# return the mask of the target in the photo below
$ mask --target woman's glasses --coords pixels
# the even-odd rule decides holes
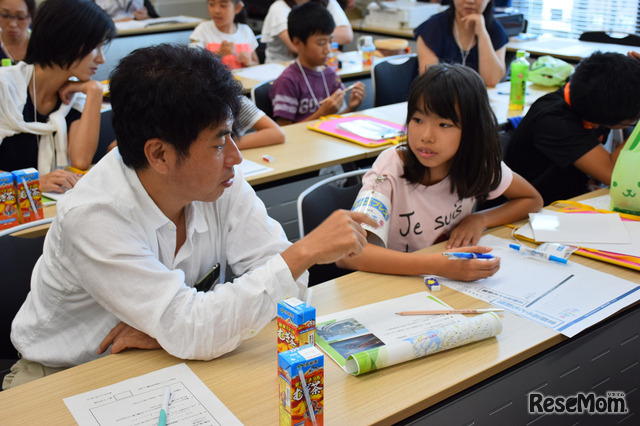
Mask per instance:
[[[24,14],[16,15],[12,15],[0,12],[0,19],[7,21],[15,20],[20,21],[24,21],[29,19],[31,17],[28,15],[22,15]]]

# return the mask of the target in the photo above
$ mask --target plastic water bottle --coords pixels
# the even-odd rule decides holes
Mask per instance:
[[[516,54],[516,59],[510,64],[511,76],[511,83],[509,105],[509,109],[514,110],[523,110],[525,103],[526,86],[529,68],[529,63],[526,58],[527,52],[523,50],[518,50]]]
[[[371,66],[373,58],[372,58],[374,51],[375,53],[376,48],[373,42],[373,38],[370,36],[362,36],[358,38],[357,44],[359,52],[361,53],[363,66]]]

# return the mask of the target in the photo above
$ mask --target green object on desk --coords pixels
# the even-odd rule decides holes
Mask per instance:
[[[610,208],[614,211],[636,215],[640,215],[640,173],[638,170],[638,164],[640,164],[640,123],[637,123],[625,146],[621,150],[612,173],[610,191]]]
[[[534,83],[545,86],[559,86],[563,85],[574,70],[573,66],[562,60],[551,56],[541,56],[533,63],[529,72],[529,80]]]

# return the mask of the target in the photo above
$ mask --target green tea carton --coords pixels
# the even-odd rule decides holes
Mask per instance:
[[[279,398],[280,426],[322,426],[324,413],[323,401],[324,387],[324,355],[315,347],[311,345],[307,345],[292,349],[278,354],[279,388]]]
[[[279,353],[308,344],[314,345],[315,341],[316,315],[316,308],[296,298],[290,298],[278,303],[277,310],[277,351]]]
[[[34,168],[28,168],[19,170],[12,172],[14,185],[15,184],[17,199],[18,215],[20,223],[25,223],[43,219],[44,215],[41,196],[38,171]]]
[[[16,198],[15,187],[13,181],[13,175],[9,172],[0,172],[0,230],[9,228],[19,224],[17,203]]]

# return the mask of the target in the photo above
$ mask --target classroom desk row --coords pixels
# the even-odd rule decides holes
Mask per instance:
[[[266,164],[262,158],[265,154],[270,156],[275,160],[267,164],[272,170],[261,174],[249,176],[245,179],[253,186],[280,181],[329,167],[375,157],[389,146],[366,147],[308,129],[308,123],[298,123],[283,127],[286,137],[285,144],[243,150],[242,154],[244,158],[260,164]],[[535,100],[556,88],[530,84],[524,111],[509,110],[509,82],[504,82],[488,89],[490,102],[500,124],[504,124],[508,118],[524,114]],[[406,120],[406,102],[358,111],[358,113],[403,124]],[[55,206],[47,206],[45,210],[45,217],[55,217]],[[28,231],[23,231],[22,234],[40,233],[41,229],[48,229],[48,224]]]
[[[560,38],[549,35],[542,35],[537,38],[532,40],[520,41],[512,37],[506,46],[508,51],[526,50],[533,56],[539,56],[548,55],[568,61],[573,62],[578,62],[597,51],[622,53],[626,55],[629,50],[639,50],[639,48],[631,46],[615,44],[582,41],[575,39]]]
[[[447,408],[441,403],[455,404],[481,394],[491,402],[452,411],[444,418],[462,417],[475,418],[481,411],[494,412],[496,407],[502,407],[507,419],[528,415],[523,407],[525,391],[540,382],[545,383],[547,371],[538,361],[557,352],[562,354],[559,362],[565,362],[567,347],[583,344],[596,343],[595,337],[609,335],[608,330],[595,327],[570,340],[555,331],[507,312],[503,315],[503,332],[496,337],[380,370],[360,377],[347,376],[333,361],[325,357],[325,425],[392,424],[417,414],[437,415]],[[64,398],[112,384],[182,362],[161,350],[131,350],[106,357],[0,393],[0,409],[3,424],[72,424],[74,419],[63,402]],[[278,393],[275,322],[271,322],[260,332],[231,353],[208,362],[190,361],[185,362],[232,412],[246,425],[278,424]],[[313,303],[319,316],[421,291],[425,289],[422,277],[388,276],[357,272],[313,287]],[[524,383],[517,377],[511,381],[526,390],[520,395],[493,392],[485,388],[495,382],[500,386],[506,378],[523,370],[531,362],[535,379],[532,383]],[[571,260],[632,281],[640,284],[640,274],[634,271],[573,255]],[[489,305],[445,287],[437,296],[455,308],[475,308]],[[637,337],[638,305],[615,315],[628,323],[618,326]],[[494,228],[490,233],[507,239],[511,232],[505,227]],[[636,351],[638,344],[628,339],[626,351]],[[608,349],[596,345],[592,350],[606,354]],[[428,248],[426,252],[444,249],[441,244]],[[493,418],[492,424],[508,424],[503,422]],[[457,421],[447,421],[448,424],[464,424]],[[574,391],[589,391],[578,386]],[[612,368],[617,370],[616,362],[610,362]],[[541,424],[555,424],[548,419]],[[627,354],[637,358],[637,353]],[[430,408],[439,403],[436,410]]]

